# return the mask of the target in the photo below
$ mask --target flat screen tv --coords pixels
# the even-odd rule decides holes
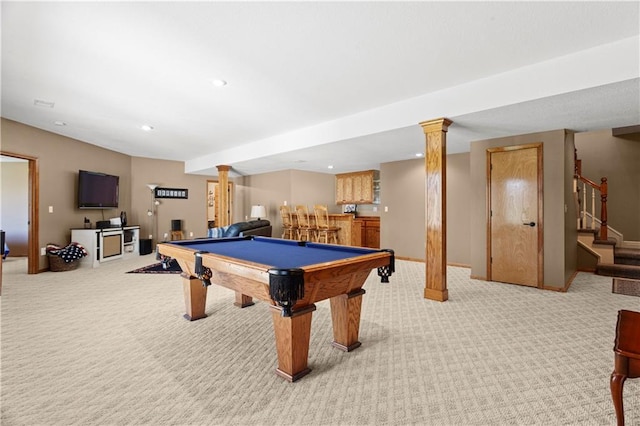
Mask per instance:
[[[109,209],[118,207],[119,195],[119,177],[103,173],[79,170],[78,177],[78,209]]]

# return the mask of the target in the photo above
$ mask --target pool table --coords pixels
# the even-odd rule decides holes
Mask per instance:
[[[185,319],[194,320],[205,318],[207,286],[214,283],[236,291],[235,306],[244,307],[252,305],[254,298],[268,303],[271,309],[278,359],[277,374],[289,381],[296,381],[311,371],[307,365],[312,313],[316,309],[315,302],[330,299],[334,341],[332,346],[347,352],[360,346],[358,339],[362,296],[366,292],[362,288],[372,269],[376,268],[383,282],[388,282],[388,277],[394,272],[394,255],[392,250],[381,250],[296,241],[254,236],[233,238],[205,239],[166,242],[158,245],[158,253],[164,259],[175,259],[181,265],[186,310]]]

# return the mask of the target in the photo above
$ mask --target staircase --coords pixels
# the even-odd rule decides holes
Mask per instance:
[[[608,264],[602,263],[597,265],[596,273],[600,275],[609,276],[613,277],[613,287],[612,291],[616,293],[636,296],[640,296],[640,249],[622,248],[614,247],[614,264]]]
[[[610,228],[607,224],[607,179],[602,177],[600,186],[581,175],[581,161],[576,158],[576,167],[574,185],[574,190],[578,213],[578,244],[597,258],[595,274],[612,277],[612,292],[640,297],[640,249],[625,242],[622,234]],[[600,198],[600,218],[596,213],[596,198]]]

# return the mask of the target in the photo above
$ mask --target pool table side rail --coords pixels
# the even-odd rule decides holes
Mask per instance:
[[[324,262],[303,267],[305,284],[305,296],[295,304],[297,308],[342,294],[360,288],[373,269],[388,265],[391,257],[390,252],[379,251],[331,262]],[[274,304],[269,294],[269,276],[268,269],[272,266],[255,263],[215,254],[204,253],[202,257],[203,266],[211,269],[212,275],[211,282],[263,301]],[[172,257],[178,261],[183,271],[183,277],[195,276],[195,257],[194,250],[175,245],[167,245],[159,244],[159,250],[161,254]]]
[[[212,253],[202,253],[203,266],[211,268],[219,268],[226,269],[224,265],[233,264],[246,268],[254,269],[261,275],[265,277],[268,284],[268,275],[267,271],[270,266],[262,264],[234,258]],[[195,253],[193,249],[173,244],[159,244],[158,247],[160,254],[176,259],[180,263],[181,267],[183,262],[187,263],[186,270],[183,266],[183,272],[193,276],[197,276],[194,272],[195,266]]]

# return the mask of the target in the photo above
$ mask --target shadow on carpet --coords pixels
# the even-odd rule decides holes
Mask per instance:
[[[127,273],[157,273],[176,274],[180,274],[182,271],[179,265],[176,261],[171,261],[166,264],[164,264],[161,262],[133,270]]]

